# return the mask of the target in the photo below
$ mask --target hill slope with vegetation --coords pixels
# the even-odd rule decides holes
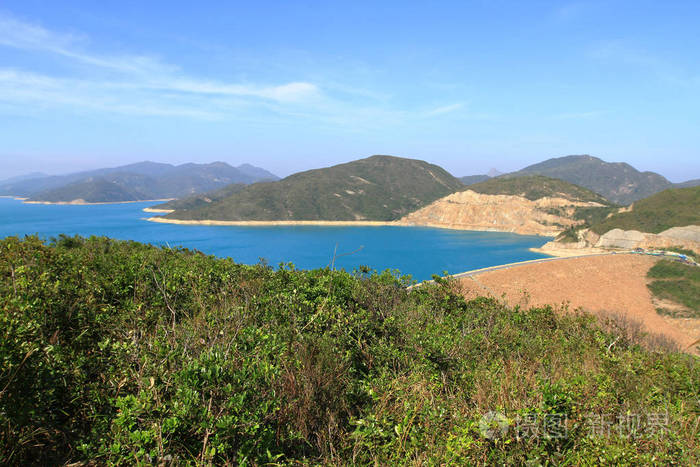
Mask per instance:
[[[157,210],[177,210],[184,211],[201,208],[223,199],[244,189],[248,185],[240,183],[233,183],[217,190],[190,196],[180,199],[172,200],[165,203],[151,207]]]
[[[469,190],[484,194],[500,194],[521,196],[532,201],[545,197],[564,198],[573,201],[592,202],[609,205],[609,201],[602,196],[586,188],[562,180],[540,175],[531,175],[515,177],[498,177],[470,185]]]
[[[295,270],[290,264],[276,271],[264,265],[246,266],[184,250],[163,249],[132,242],[62,237],[50,246],[33,237],[0,240],[0,316],[3,332],[0,349],[0,463],[13,465],[86,463],[107,464],[329,464],[346,463],[389,465],[406,463],[520,465],[529,463],[582,465],[619,463],[696,465],[700,459],[696,401],[700,395],[700,365],[695,357],[669,350],[663,342],[639,334],[631,324],[615,319],[599,322],[588,314],[561,314],[550,308],[507,308],[499,301],[481,298],[466,302],[453,281],[443,280],[407,291],[406,281],[386,273]],[[639,425],[613,425],[609,431],[596,431],[595,419],[603,417],[613,423],[626,414],[640,415]],[[488,418],[492,410],[503,414],[502,418]]]
[[[277,182],[254,184],[225,198],[200,208],[168,214],[165,219],[241,221],[313,220],[344,221],[366,220],[387,221],[394,220],[435,200],[464,188],[462,183],[440,167],[423,161],[389,156],[373,156],[368,158],[326,168],[297,173]]]
[[[90,178],[86,180],[72,183],[65,186],[40,193],[36,196],[30,198],[29,201],[52,202],[63,202],[80,201],[88,203],[119,202],[124,202],[142,199],[149,199],[143,190],[133,184],[128,188],[116,182],[100,177]]]
[[[56,202],[68,202],[79,199],[89,202],[107,202],[130,201],[153,199],[177,198],[218,189],[232,183],[252,183],[263,180],[277,180],[276,176],[262,169],[246,164],[237,167],[233,167],[223,162],[216,162],[208,164],[183,164],[178,166],[149,162],[143,162],[114,168],[108,168],[59,176],[50,176],[12,181],[0,184],[0,194],[26,197],[33,201]]]
[[[636,230],[649,233],[658,233],[673,227],[678,227],[692,225],[700,225],[700,186],[688,188],[672,189],[666,190],[634,203],[629,211],[616,213],[600,222],[593,224],[591,229],[598,234],[602,234],[616,228],[624,230]]]
[[[531,175],[536,174],[559,179],[587,188],[618,204],[628,204],[668,188],[672,188],[672,183],[662,176],[653,172],[641,172],[626,163],[610,163],[588,155],[574,155],[550,159],[527,167],[519,171],[506,175],[511,176]]]

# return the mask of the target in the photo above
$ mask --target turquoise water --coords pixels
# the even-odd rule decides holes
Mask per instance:
[[[527,249],[542,246],[549,238],[503,233],[464,231],[419,227],[403,227],[383,226],[379,227],[295,226],[186,226],[148,222],[142,219],[151,215],[141,210],[156,203],[150,202],[85,206],[24,204],[20,201],[0,197],[0,238],[16,235],[37,234],[46,240],[59,234],[101,235],[159,245],[182,246],[222,257],[228,256],[241,263],[253,264],[264,258],[269,264],[276,265],[282,262],[292,262],[299,268],[309,269],[329,266],[337,244],[337,255],[361,249],[353,254],[336,258],[335,266],[351,271],[362,264],[378,270],[397,269],[417,280],[423,280],[446,271],[451,274],[488,266],[545,257]]]

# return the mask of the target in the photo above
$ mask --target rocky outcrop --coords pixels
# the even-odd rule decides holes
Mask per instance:
[[[634,230],[625,231],[621,229],[612,229],[601,236],[595,245],[596,247],[603,248],[609,248],[632,249],[636,248],[646,238],[647,234]]]
[[[641,232],[634,230],[613,229],[600,236],[589,230],[578,231],[579,242],[567,242],[557,241],[549,242],[541,247],[543,251],[552,250],[585,249],[595,248],[602,249],[619,249],[630,250],[638,248],[647,250],[654,249],[662,249],[672,247],[677,247],[690,250],[700,255],[700,226],[693,225],[682,227],[675,227],[656,234]]]
[[[547,197],[532,201],[520,196],[480,194],[470,190],[466,190],[446,196],[400,219],[399,223],[413,225],[436,226],[450,228],[470,230],[502,231],[523,234],[554,236],[572,226],[579,225],[582,221],[573,219],[575,208],[582,206],[600,206],[593,202],[579,202],[561,198],[553,198]]]

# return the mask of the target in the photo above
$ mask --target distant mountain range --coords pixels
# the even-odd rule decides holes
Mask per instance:
[[[531,165],[515,172],[504,174],[490,172],[486,175],[476,175],[461,177],[460,180],[466,185],[470,185],[488,180],[493,177],[510,178],[531,175],[542,175],[552,178],[560,179],[589,189],[603,196],[607,199],[615,203],[626,205],[666,189],[689,187],[700,185],[700,179],[674,184],[661,175],[651,171],[641,172],[626,163],[611,163],[589,155],[572,155],[562,157],[552,158],[536,164]]]
[[[326,168],[297,173],[279,181],[250,185],[223,198],[215,199],[203,206],[177,210],[165,217],[170,219],[191,220],[323,220],[337,221],[373,220],[384,221],[395,220],[446,195],[463,189],[464,185],[441,167],[422,161],[389,156],[373,156],[368,158]]]
[[[493,167],[487,174],[481,174],[477,175],[465,176],[459,178],[461,182],[465,185],[470,185],[488,180],[491,178],[496,177],[504,174]]]
[[[269,181],[279,179],[275,175],[263,169],[247,164],[235,167],[223,162],[204,164],[189,163],[176,166],[169,164],[150,162],[142,162],[113,168],[107,168],[58,176],[26,176],[0,182],[0,195],[8,195],[28,198],[31,201],[54,202],[70,202],[78,200],[89,203],[106,202],[116,202],[185,197],[197,193],[212,191],[233,183],[249,184],[265,180]]]
[[[610,163],[588,155],[575,155],[550,159],[540,163],[529,166],[517,172],[507,174],[508,177],[537,174],[560,179],[588,188],[616,203],[625,205],[646,197],[663,190],[673,187],[673,184],[664,177],[654,172],[640,172],[630,165],[625,163]]]

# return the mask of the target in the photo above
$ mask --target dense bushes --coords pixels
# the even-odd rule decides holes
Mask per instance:
[[[602,324],[586,314],[560,315],[550,308],[510,309],[488,298],[465,302],[449,279],[408,291],[406,281],[390,274],[298,271],[288,264],[277,270],[261,265],[247,266],[185,250],[161,249],[130,242],[62,237],[49,246],[33,237],[0,241],[0,463],[57,463],[93,460],[99,463],[285,463],[297,461],[312,463],[561,463],[567,464],[700,462],[698,432],[700,369],[696,357],[659,350],[612,319]],[[587,427],[591,417],[666,413],[664,427],[595,436]],[[545,420],[554,415],[565,417],[558,436],[524,436],[522,420]],[[499,411],[500,432],[488,431],[483,414]]]

